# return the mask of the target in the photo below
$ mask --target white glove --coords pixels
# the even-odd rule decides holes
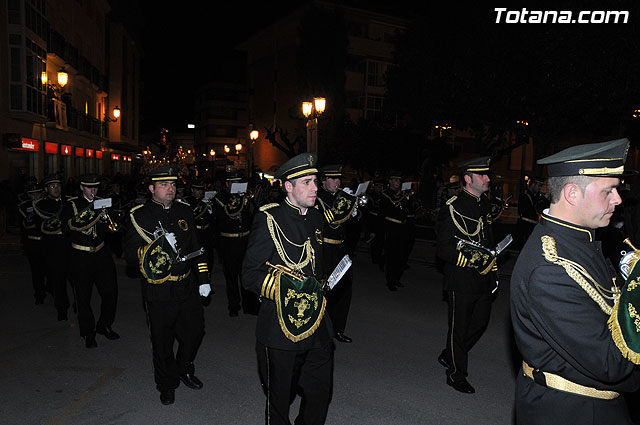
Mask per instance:
[[[356,205],[353,210],[351,215],[352,217],[356,217],[358,213],[358,205],[356,202]]]
[[[174,233],[168,232],[164,234],[167,240],[170,244],[175,252],[177,253],[177,241]]]
[[[341,189],[345,192],[351,195],[353,195],[353,190],[348,187],[344,187],[346,188]]]
[[[206,297],[210,294],[211,290],[211,288],[210,284],[203,284],[199,286],[199,292],[202,297]]]

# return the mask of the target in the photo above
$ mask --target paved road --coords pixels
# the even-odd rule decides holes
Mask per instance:
[[[206,385],[201,391],[193,391],[181,385],[176,392],[176,404],[161,406],[153,381],[150,344],[142,307],[138,280],[126,277],[122,260],[117,260],[120,296],[115,328],[123,338],[112,342],[98,335],[98,349],[87,350],[80,337],[74,315],[69,322],[57,322],[51,297],[41,306],[34,305],[27,262],[8,235],[0,243],[0,424],[97,424],[261,424],[265,401],[259,385],[254,350],[255,316],[228,317],[222,271],[217,262],[213,275],[215,293],[212,303],[205,309],[206,335],[196,361],[196,373]],[[346,334],[355,339],[353,344],[338,344],[335,353],[334,393],[326,423],[379,425],[400,424],[512,424],[515,365],[519,360],[513,354],[508,315],[508,277],[515,255],[507,258],[502,268],[503,280],[488,330],[470,354],[469,380],[478,392],[474,395],[460,394],[446,385],[444,370],[436,361],[446,334],[446,305],[441,299],[441,276],[433,266],[434,250],[432,242],[418,240],[403,280],[406,286],[394,294],[387,290],[381,272],[370,261],[365,245],[360,246],[354,262],[354,297]],[[98,300],[94,292],[94,305],[97,310]],[[298,399],[291,411],[297,411]]]

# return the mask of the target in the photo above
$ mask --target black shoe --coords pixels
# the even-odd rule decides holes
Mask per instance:
[[[95,348],[97,347],[97,343],[95,338],[95,334],[91,333],[91,334],[85,336],[85,344],[86,348]]]
[[[335,335],[335,339],[341,342],[346,343],[351,343],[353,339],[347,336],[342,333],[336,333]]]
[[[113,330],[110,326],[108,326],[103,328],[97,327],[95,332],[104,336],[108,339],[111,340],[116,340],[120,338],[120,335],[114,331]]]
[[[59,311],[58,310],[57,320],[60,321],[67,321],[68,319],[67,311],[66,310],[62,311],[63,310]]]
[[[443,366],[448,369],[451,369],[451,367],[449,363],[445,358],[443,354],[441,354],[437,359],[439,363]]]
[[[463,378],[463,379],[458,381],[454,381],[449,377],[447,377],[447,385],[448,385],[452,387],[456,390],[463,393],[469,393],[467,394],[475,393],[475,390],[467,380]]]
[[[163,405],[169,405],[174,403],[175,399],[175,392],[174,388],[169,390],[161,391],[160,396],[160,400]]]
[[[229,311],[229,316],[232,317],[237,317],[238,315],[238,311]]]
[[[192,389],[198,390],[202,388],[203,384],[195,375],[186,373],[188,374],[185,374],[180,376],[180,380],[188,387]]]

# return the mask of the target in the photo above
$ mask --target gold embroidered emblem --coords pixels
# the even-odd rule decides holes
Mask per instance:
[[[179,226],[181,230],[186,231],[189,229],[188,224],[186,220],[182,219],[181,218],[178,222],[178,226]]]

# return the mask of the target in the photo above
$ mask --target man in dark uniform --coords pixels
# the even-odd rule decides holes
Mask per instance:
[[[93,174],[80,176],[79,184],[80,196],[69,200],[65,205],[61,215],[62,229],[70,244],[69,257],[69,277],[75,292],[77,307],[80,336],[85,339],[86,348],[97,348],[95,333],[103,335],[110,340],[115,340],[120,337],[111,327],[115,319],[118,295],[117,278],[115,266],[110,249],[106,243],[106,236],[109,231],[107,219],[104,212],[95,210],[93,206],[100,183],[100,176]],[[91,300],[94,283],[101,298],[100,315],[96,321],[91,305]]]
[[[518,209],[519,217],[517,223],[517,230],[519,246],[522,247],[538,222],[540,215],[542,211],[538,210],[540,193],[540,189],[543,182],[541,178],[530,178],[518,201]]]
[[[492,250],[494,246],[491,224],[493,220],[491,201],[487,197],[489,186],[489,157],[481,157],[459,163],[461,175],[462,189],[457,196],[450,198],[440,210],[436,224],[437,254],[444,263],[444,280],[443,285],[448,305],[448,329],[445,347],[438,358],[439,363],[447,368],[446,375],[446,383],[462,393],[475,393],[474,389],[467,380],[468,353],[484,332],[489,322],[492,302],[494,298],[492,293],[497,286],[497,268],[494,255],[486,253],[478,253],[467,244],[458,246],[459,239],[479,244]]]
[[[195,179],[191,185],[191,194],[185,198],[185,202],[189,204],[193,211],[197,231],[200,242],[205,249],[204,255],[208,265],[209,270],[213,270],[214,262],[214,251],[213,214],[212,207],[210,203],[204,201],[205,185],[203,179]]]
[[[332,390],[333,350],[332,330],[330,320],[324,313],[326,304],[321,286],[318,282],[323,275],[322,246],[322,214],[315,208],[317,184],[316,154],[304,153],[289,160],[276,171],[275,177],[282,181],[287,198],[279,204],[264,205],[256,215],[243,265],[243,286],[262,297],[256,331],[256,349],[262,386],[267,398],[266,423],[273,425],[290,424],[289,409],[296,392],[301,395],[300,411],[295,423],[313,425],[325,423]]]
[[[62,224],[60,218],[64,205],[66,201],[62,194],[62,182],[57,174],[49,174],[44,178],[43,183],[46,197],[34,203],[34,209],[36,213],[36,227],[41,231],[45,253],[44,260],[48,285],[53,290],[54,302],[57,312],[57,321],[68,321],[69,298],[67,288],[68,242],[62,232]]]
[[[323,241],[323,248],[324,270],[332,272],[347,252],[346,239],[346,226],[349,221],[359,219],[358,200],[348,189],[341,189],[342,167],[339,163],[320,168],[322,185],[317,194],[317,205],[324,217]],[[352,343],[352,339],[344,334],[352,296],[352,269],[349,269],[336,286],[326,294],[328,313],[332,320],[335,337],[339,342]]]
[[[397,171],[392,171],[388,178],[389,185],[382,193],[380,202],[379,227],[383,229],[385,244],[385,270],[387,287],[391,291],[397,291],[398,287],[404,286],[400,281],[408,258],[411,239],[410,229],[407,219],[410,209],[410,203],[409,194],[402,190],[402,174]]]
[[[216,236],[218,237],[226,284],[229,316],[236,317],[241,306],[245,313],[254,315],[258,313],[259,304],[258,297],[253,293],[243,289],[241,294],[241,280],[242,262],[246,251],[253,218],[255,214],[255,206],[253,201],[247,193],[230,193],[233,182],[241,183],[243,179],[239,170],[234,170],[227,171],[223,190],[216,194],[212,203],[215,219]]]
[[[37,221],[34,207],[34,203],[42,199],[43,191],[41,186],[35,181],[31,180],[27,185],[25,189],[28,199],[24,200],[18,205],[18,209],[21,216],[21,242],[29,263],[34,291],[35,305],[43,304],[46,295],[47,289],[45,285],[45,271],[42,266],[41,262],[45,255],[45,252],[40,229],[36,225]]]
[[[138,264],[142,275],[143,294],[153,350],[153,363],[156,386],[160,393],[161,404],[172,404],[175,399],[175,390],[181,381],[190,389],[201,389],[203,384],[194,374],[194,360],[204,334],[204,311],[200,297],[207,297],[211,291],[209,271],[203,256],[192,211],[189,205],[175,200],[176,192],[177,169],[173,166],[162,166],[150,172],[148,188],[152,196],[146,203],[135,207],[130,211],[130,226],[125,235],[125,255],[128,261]],[[178,343],[177,353],[172,349],[177,339]]]
[[[375,172],[373,184],[367,189],[368,202],[364,208],[365,216],[365,223],[364,228],[365,238],[370,247],[370,252],[372,263],[378,265],[380,271],[384,271],[384,233],[382,224],[379,219],[381,197],[384,189],[384,181],[381,173]]]
[[[629,142],[626,138],[607,142],[573,146],[536,162],[548,166],[548,185],[551,203],[520,253],[511,278],[511,315],[515,341],[524,361],[516,382],[516,420],[518,424],[632,424],[624,398],[619,393],[636,391],[640,383],[638,368],[624,357],[611,335],[608,323],[617,310],[614,306],[620,293],[614,267],[603,256],[600,242],[595,239],[595,229],[606,226],[621,199],[617,190],[624,168]]]

